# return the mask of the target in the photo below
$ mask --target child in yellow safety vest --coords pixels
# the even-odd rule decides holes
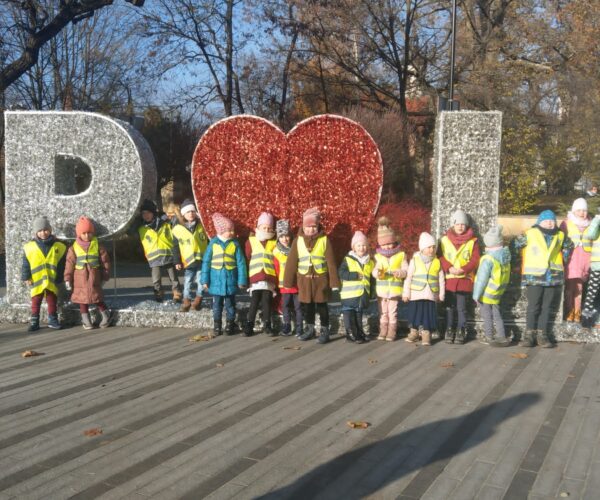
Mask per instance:
[[[510,343],[506,337],[504,326],[499,304],[510,279],[510,264],[511,258],[509,249],[503,245],[502,232],[502,226],[493,226],[483,237],[486,248],[485,253],[481,259],[475,280],[473,292],[473,299],[478,302],[484,327],[484,336],[480,342],[495,347],[507,347]],[[494,338],[494,323],[497,330]]]
[[[63,280],[66,250],[66,245],[56,239],[52,233],[52,228],[47,218],[43,216],[35,219],[33,223],[33,239],[24,245],[24,252],[22,261],[21,278],[30,288],[31,300],[31,316],[28,331],[32,332],[39,330],[39,321],[42,302],[45,296],[48,309],[48,327],[54,329],[61,329],[57,313],[57,300],[58,286]]]
[[[186,198],[181,205],[180,211],[181,219],[172,227],[173,243],[173,252],[175,267],[178,271],[184,269],[183,301],[180,310],[182,312],[187,312],[191,309],[200,310],[202,299],[202,288],[200,284],[200,280],[203,255],[207,247],[208,239],[197,213],[195,203],[191,200]]]
[[[409,342],[416,342],[419,338],[419,329],[421,332],[422,346],[431,346],[431,332],[437,329],[437,302],[444,301],[445,289],[445,277],[439,260],[435,255],[435,239],[428,233],[423,232],[419,238],[419,251],[414,254],[409,265],[404,285],[402,298],[404,302],[408,302],[408,309],[407,314],[410,331],[408,336],[405,340]]]
[[[93,222],[88,218],[82,215],[76,225],[76,240],[67,253],[66,264],[64,278],[68,289],[72,290],[71,302],[79,305],[82,320],[83,328],[87,330],[95,328],[89,313],[89,305],[95,304],[100,312],[101,316],[99,327],[104,328],[110,326],[111,316],[104,300],[102,285],[104,281],[108,281],[110,274],[110,258],[105,248],[98,243]]]
[[[595,303],[600,291],[600,215],[596,215],[586,231],[585,236],[592,242],[591,259],[591,269],[584,306],[581,319],[582,326],[589,327],[597,323],[597,318],[594,317],[596,312]]]
[[[245,245],[245,254],[248,261],[249,287],[248,291],[251,299],[247,320],[244,329],[244,336],[252,336],[254,327],[259,304],[262,310],[264,325],[263,331],[272,337],[277,335],[271,324],[271,305],[277,289],[278,280],[276,275],[273,252],[277,244],[274,227],[274,216],[264,211],[258,218],[255,234],[251,235]]]
[[[389,221],[386,217],[381,217],[378,221],[377,239],[378,245],[374,258],[375,264],[373,275],[376,279],[376,289],[380,319],[378,340],[396,341],[397,325],[398,304],[402,296],[404,280],[407,274],[408,262],[404,252],[400,248],[399,239],[391,227]]]
[[[298,338],[302,332],[303,317],[298,294],[298,288],[294,286],[289,288],[284,287],[283,282],[287,260],[290,251],[293,238],[289,221],[285,219],[281,219],[276,222],[277,244],[273,252],[275,268],[278,279],[278,285],[281,298],[281,308],[283,319],[283,323],[281,331],[281,335],[288,336],[295,333]],[[292,309],[295,311],[295,331],[292,333],[291,322]]]
[[[151,271],[155,299],[158,303],[163,301],[162,280],[162,271],[166,271],[170,280],[174,302],[180,302],[182,297],[174,263],[173,250],[173,240],[170,222],[164,214],[160,215],[155,202],[145,199],[142,204],[140,209],[143,222],[137,230]]]
[[[360,231],[356,231],[353,236],[351,243],[352,250],[345,256],[339,268],[338,273],[341,283],[340,293],[343,318],[347,341],[361,344],[369,340],[363,329],[363,311],[368,308],[372,290],[371,285],[374,262],[368,252],[368,244],[367,237]]]

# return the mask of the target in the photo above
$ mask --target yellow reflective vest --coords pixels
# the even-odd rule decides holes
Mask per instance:
[[[392,272],[400,270],[405,257],[405,252],[399,252],[389,258],[388,258],[378,253],[375,254],[375,261],[380,270],[381,270],[376,279],[376,286],[377,294],[386,297],[402,296],[404,279],[397,278],[393,276]]]
[[[66,244],[55,241],[45,257],[43,253],[35,241],[30,241],[24,245],[24,251],[31,269],[31,278],[32,284],[30,292],[32,297],[40,294],[47,290],[57,294],[58,290],[56,284],[57,267],[60,261],[66,252]]]
[[[531,228],[526,231],[527,243],[523,250],[522,267],[522,275],[543,276],[549,268],[552,274],[558,273],[562,274],[564,270],[563,261],[562,250],[564,239],[564,233],[560,231],[553,235],[552,240],[548,247],[543,233],[538,228]]]
[[[441,249],[444,257],[454,268],[463,268],[470,261],[476,240],[475,238],[474,238],[461,245],[457,250],[448,236],[443,236],[441,239]],[[447,279],[456,279],[465,278],[473,280],[474,276],[474,272],[471,272],[466,275],[464,274],[455,275],[448,273],[445,275]]]
[[[581,246],[585,252],[592,252],[592,241],[584,236],[585,230],[580,230],[575,223],[570,220],[567,220],[567,236],[572,240],[575,247]]]
[[[98,240],[95,236],[91,241],[87,251],[82,248],[76,241],[73,245],[73,249],[76,257],[75,269],[79,270],[84,269],[86,265],[90,266],[92,268],[96,268],[100,267],[99,250]]]
[[[249,242],[251,246],[251,258],[249,264],[249,278],[263,271],[268,275],[272,276],[276,276],[274,264],[274,256],[273,251],[276,247],[276,240],[267,240],[263,245],[256,236],[249,236]]]
[[[325,256],[327,237],[323,235],[317,239],[311,252],[309,252],[304,241],[304,237],[300,236],[297,243],[298,251],[298,273],[306,276],[312,264],[316,274],[324,274],[328,272],[327,264]]]
[[[150,263],[157,260],[172,257],[172,252],[173,242],[171,228],[170,224],[164,222],[157,231],[144,225],[139,228],[138,231],[142,244],[147,261]]]
[[[279,288],[284,288],[283,282],[284,280],[285,267],[287,262],[288,256],[276,247],[273,251],[274,256],[276,257],[279,263],[278,284]]]
[[[595,263],[600,262],[600,234],[594,241],[593,239],[591,254],[591,262]]]
[[[193,232],[192,232],[184,225],[178,224],[172,228],[172,234],[177,238],[182,262],[185,269],[196,262],[201,263],[202,261],[203,255],[207,247],[208,241],[206,234],[201,224],[198,222]]]
[[[340,293],[340,297],[342,300],[360,297],[364,294],[370,295],[370,278],[375,264],[371,258],[363,265],[362,265],[352,257],[346,256],[345,259],[349,272],[358,273],[362,273],[363,277],[361,280],[342,280],[342,283]]]
[[[438,293],[440,289],[439,280],[439,274],[441,267],[440,261],[437,257],[432,260],[428,269],[421,257],[420,253],[416,253],[413,258],[414,264],[414,272],[412,278],[410,289],[414,291],[419,291],[424,289],[428,285],[433,293]]]
[[[492,269],[488,283],[480,300],[484,303],[489,304],[499,304],[501,298],[510,280],[510,262],[503,264],[488,254],[485,254],[480,261],[480,265],[486,261],[490,261],[492,265]]]
[[[236,249],[236,245],[232,239],[226,246],[224,252],[221,245],[217,244],[212,244],[212,250],[211,269],[222,269],[224,266],[226,270],[232,270],[236,268],[237,264],[235,255]]]

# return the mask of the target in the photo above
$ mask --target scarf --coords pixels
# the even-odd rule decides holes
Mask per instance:
[[[581,231],[588,227],[591,223],[590,219],[586,218],[580,218],[576,216],[576,215],[569,211],[567,216],[569,221],[573,222],[578,228]]]
[[[419,252],[421,258],[425,264],[427,264],[431,263],[434,257],[435,256],[427,256],[425,255],[421,252]]]
[[[257,229],[255,234],[257,238],[260,242],[264,242],[271,239],[275,237],[275,233],[271,232],[264,232]]]
[[[363,266],[369,261],[370,257],[368,253],[363,256],[362,257],[357,255],[354,251],[350,251],[348,255],[354,258]]]
[[[446,234],[451,241],[455,246],[457,248],[472,239],[474,235],[473,229],[469,227],[465,231],[465,232],[460,235],[456,234],[453,228],[449,229]]]
[[[398,245],[391,249],[387,249],[387,250],[380,247],[377,247],[376,252],[377,253],[387,258],[389,258],[398,253],[401,251],[399,243]]]
[[[81,248],[85,251],[87,252],[89,247],[91,243],[91,241],[86,241],[82,240],[79,236],[78,238],[77,236],[76,241]]]
[[[552,229],[547,229],[542,227],[538,225],[533,226],[535,227],[541,231],[545,236],[552,236],[556,234],[559,230],[559,228],[555,225],[556,226]]]
[[[221,242],[226,243],[232,239],[230,238],[226,238],[222,235],[217,235],[217,237]]]
[[[281,252],[282,253],[287,256],[289,253],[291,249],[291,247],[287,247],[283,245],[278,241],[277,242],[277,247]]]

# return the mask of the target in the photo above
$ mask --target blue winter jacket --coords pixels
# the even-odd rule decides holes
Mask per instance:
[[[473,289],[473,299],[477,301],[482,297],[490,279],[493,267],[492,262],[482,259],[480,261],[476,276]],[[485,254],[492,257],[501,264],[509,264],[511,260],[511,255],[509,250],[506,246],[492,251],[486,251]]]
[[[213,237],[209,242],[203,258],[201,276],[201,285],[207,284],[210,295],[218,295],[222,296],[235,294],[239,286],[247,286],[248,282],[246,261],[240,245],[238,241],[234,239],[235,249],[235,256],[237,264],[236,269],[228,270],[224,268],[215,270],[211,266],[214,245],[220,245],[224,251],[231,240],[224,242],[217,237]]]

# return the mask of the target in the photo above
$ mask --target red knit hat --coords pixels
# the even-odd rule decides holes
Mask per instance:
[[[232,220],[217,212],[212,215],[213,222],[215,229],[219,235],[224,233],[228,231],[234,231],[234,224]]]
[[[84,216],[81,216],[78,221],[75,228],[76,232],[76,236],[79,237],[84,233],[95,233],[95,228],[93,222],[88,218]]]

